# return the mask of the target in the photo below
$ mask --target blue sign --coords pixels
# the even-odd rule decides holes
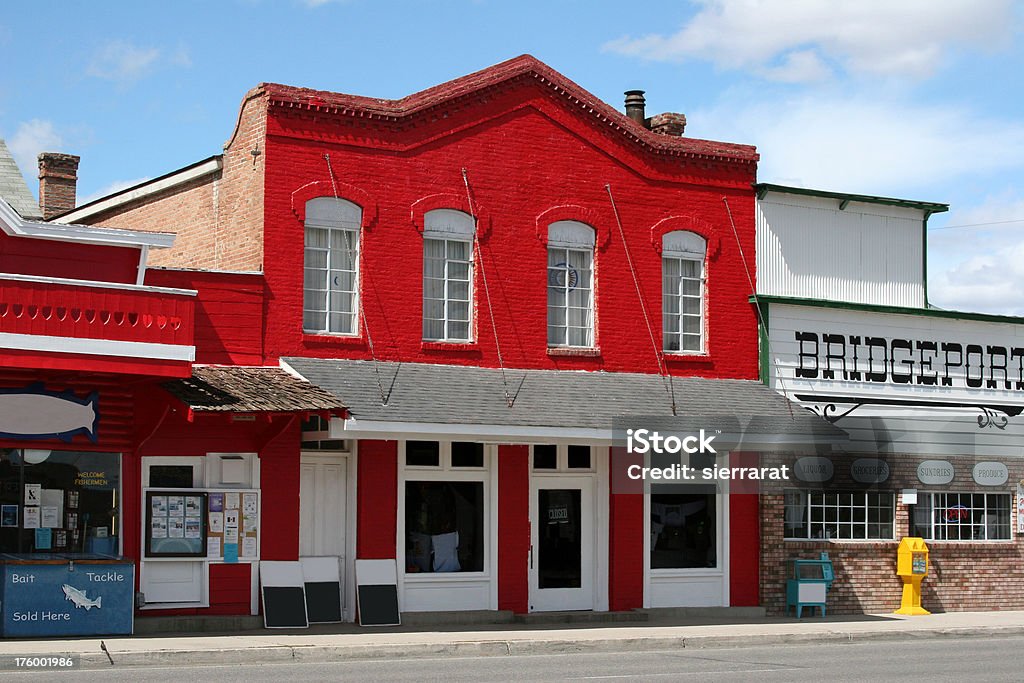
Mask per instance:
[[[134,565],[130,563],[92,564],[85,560],[64,564],[7,564],[2,566],[3,585],[2,612],[3,636],[8,637],[21,637],[131,634],[133,626],[134,594]]]

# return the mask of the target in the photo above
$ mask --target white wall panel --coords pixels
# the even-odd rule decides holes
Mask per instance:
[[[757,205],[757,289],[760,294],[901,306],[924,306],[925,292],[922,231],[923,214],[920,210],[851,201],[843,211],[836,199],[777,193],[771,193]]]

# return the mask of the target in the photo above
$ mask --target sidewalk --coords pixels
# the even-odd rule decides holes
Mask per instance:
[[[307,630],[264,630],[225,635],[187,635],[151,637],[103,637],[109,657],[101,650],[101,638],[57,640],[0,640],[0,662],[23,656],[80,654],[82,668],[125,666],[240,663],[452,656],[494,656],[698,648],[758,646],[823,641],[892,640],[918,638],[1024,635],[1024,612],[960,612],[918,617],[884,615],[790,618],[761,618],[739,621],[693,619],[636,623],[582,625],[572,628],[506,624],[444,630],[433,627],[361,627],[350,624],[321,625]]]

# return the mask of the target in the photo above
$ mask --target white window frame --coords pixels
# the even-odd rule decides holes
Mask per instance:
[[[469,214],[453,209],[438,209],[427,212],[424,217],[423,299],[422,333],[424,341],[462,343],[472,342],[474,338],[474,253],[475,219]],[[443,252],[443,267],[443,275],[439,278],[428,277],[428,244],[439,244]],[[451,243],[465,245],[467,259],[455,259],[450,257],[449,247]],[[442,283],[441,297],[428,297],[428,280],[436,280]],[[457,282],[466,282],[466,300],[453,298],[453,285]],[[463,304],[467,307],[466,320],[455,319],[452,312],[453,304]],[[428,302],[442,302],[441,317],[428,317]],[[455,264],[466,264],[466,280],[452,276]],[[428,334],[428,322],[440,322],[443,332],[440,336]],[[465,335],[461,336],[453,331],[459,324],[466,324]]]
[[[706,354],[706,240],[698,234],[687,231],[674,231],[665,234],[662,239],[662,287],[663,348],[668,353],[684,355]],[[699,324],[699,335],[684,332],[683,319],[697,317]],[[695,263],[698,271],[697,277],[682,276],[684,263]],[[667,269],[670,263],[674,263],[678,271],[678,282],[673,284],[668,281]],[[683,300],[697,300],[697,314],[683,312]],[[698,295],[685,294],[684,282],[698,282]],[[687,347],[686,342],[697,337],[696,347]],[[672,301],[676,302],[674,312],[670,310]]]
[[[596,238],[595,231],[591,226],[575,221],[556,221],[548,226],[547,304],[547,339],[549,348],[595,348],[595,293],[596,289],[595,268],[595,250]],[[586,323],[582,325],[570,325],[570,310],[582,310],[577,306],[569,306],[570,292],[583,288],[578,285],[582,273],[586,273],[589,283],[586,306]],[[583,330],[583,343],[570,343],[570,330]],[[552,304],[552,297],[555,292],[562,292],[563,304]],[[563,317],[561,324],[554,318],[559,314]],[[552,338],[555,330],[557,338]]]
[[[432,439],[409,439],[415,441],[439,441],[440,464],[436,466],[409,466],[405,465],[406,439],[399,443],[398,504],[396,550],[399,572],[402,581],[415,583],[432,582],[448,582],[455,583],[477,579],[490,579],[497,576],[496,540],[497,536],[497,476],[496,471],[497,447],[484,444],[484,457],[483,468],[455,468],[451,466],[451,440],[443,441]],[[483,487],[482,536],[484,545],[482,571],[406,573],[406,483],[419,481],[461,482],[481,482]],[[497,604],[496,581],[492,587],[492,601]]]
[[[360,289],[360,245],[362,209],[357,205],[345,199],[326,197],[318,197],[307,201],[304,229],[303,296],[303,330],[308,333],[347,336],[359,335]],[[327,247],[312,247],[307,245],[310,229],[327,231]],[[351,269],[335,267],[345,258],[341,250],[331,246],[337,233],[351,254]],[[351,289],[332,289],[332,273],[347,273],[351,275]],[[307,272],[326,272],[325,289],[307,287]],[[309,262],[310,251],[322,252],[326,254],[324,267],[310,267]],[[332,294],[351,295],[351,311],[343,311]],[[324,315],[323,325],[311,325],[307,323],[307,314]]]
[[[559,443],[531,444],[529,449],[530,465],[531,472],[539,475],[548,474],[584,474],[595,473],[597,469],[597,447],[584,443],[560,442]],[[535,468],[535,450],[537,446],[554,446],[556,450],[556,468]],[[585,468],[570,467],[568,454],[570,446],[577,446],[589,448],[590,456],[590,466]]]
[[[895,540],[896,526],[896,501],[895,492],[886,490],[785,489],[784,494],[782,523],[784,530],[784,540],[789,541],[875,542]],[[888,496],[890,501],[889,508],[893,515],[889,522],[890,536],[871,536],[869,532],[870,524],[880,524],[886,522],[870,522],[868,495],[874,494]],[[804,498],[802,509],[803,524],[807,530],[807,536],[798,537],[789,535],[786,525],[786,517],[789,506],[785,499],[791,494],[801,494]],[[837,532],[840,526],[852,528],[856,524],[862,524],[864,528],[864,538],[842,537],[837,533],[829,534],[828,525],[836,526]],[[863,522],[846,522],[838,520],[839,509],[851,509],[863,508]],[[837,521],[812,522],[812,508],[826,510],[834,508],[837,512]],[[820,537],[813,535],[814,530],[813,525],[823,526],[824,534]],[[831,495],[837,495],[836,504],[828,503],[826,497]],[[842,496],[852,495],[850,505],[844,504]],[[812,504],[813,495],[821,496],[821,503]]]
[[[928,535],[923,537],[930,542],[943,543],[1001,543],[1012,542],[1014,538],[1013,520],[1014,496],[1010,491],[940,491],[918,492],[918,501],[912,514],[916,514],[922,498],[927,497],[929,504],[930,516],[928,526]],[[936,524],[935,515],[935,499],[939,496],[984,496],[983,508],[966,507],[968,515],[966,523],[947,521]],[[986,521],[978,523],[972,522],[974,510],[982,510],[983,516],[989,513],[989,498],[993,496],[1004,496],[1007,502],[1006,513],[1008,536],[1004,538],[988,538],[990,524]],[[935,533],[937,526],[946,528],[946,538],[936,538]],[[948,528],[954,528],[959,530],[961,538],[948,538]],[[962,538],[964,530],[968,530],[971,537],[980,530],[985,537]],[[918,526],[911,517],[911,528]],[[948,499],[945,508],[949,510]]]

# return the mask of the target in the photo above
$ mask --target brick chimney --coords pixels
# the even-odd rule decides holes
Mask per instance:
[[[80,160],[79,156],[59,153],[45,152],[39,155],[39,205],[45,220],[75,208],[76,202],[77,170]]]
[[[679,137],[683,135],[686,123],[686,119],[685,115],[679,113],[665,112],[667,113],[658,114],[648,119],[648,127],[654,132],[660,134]]]

